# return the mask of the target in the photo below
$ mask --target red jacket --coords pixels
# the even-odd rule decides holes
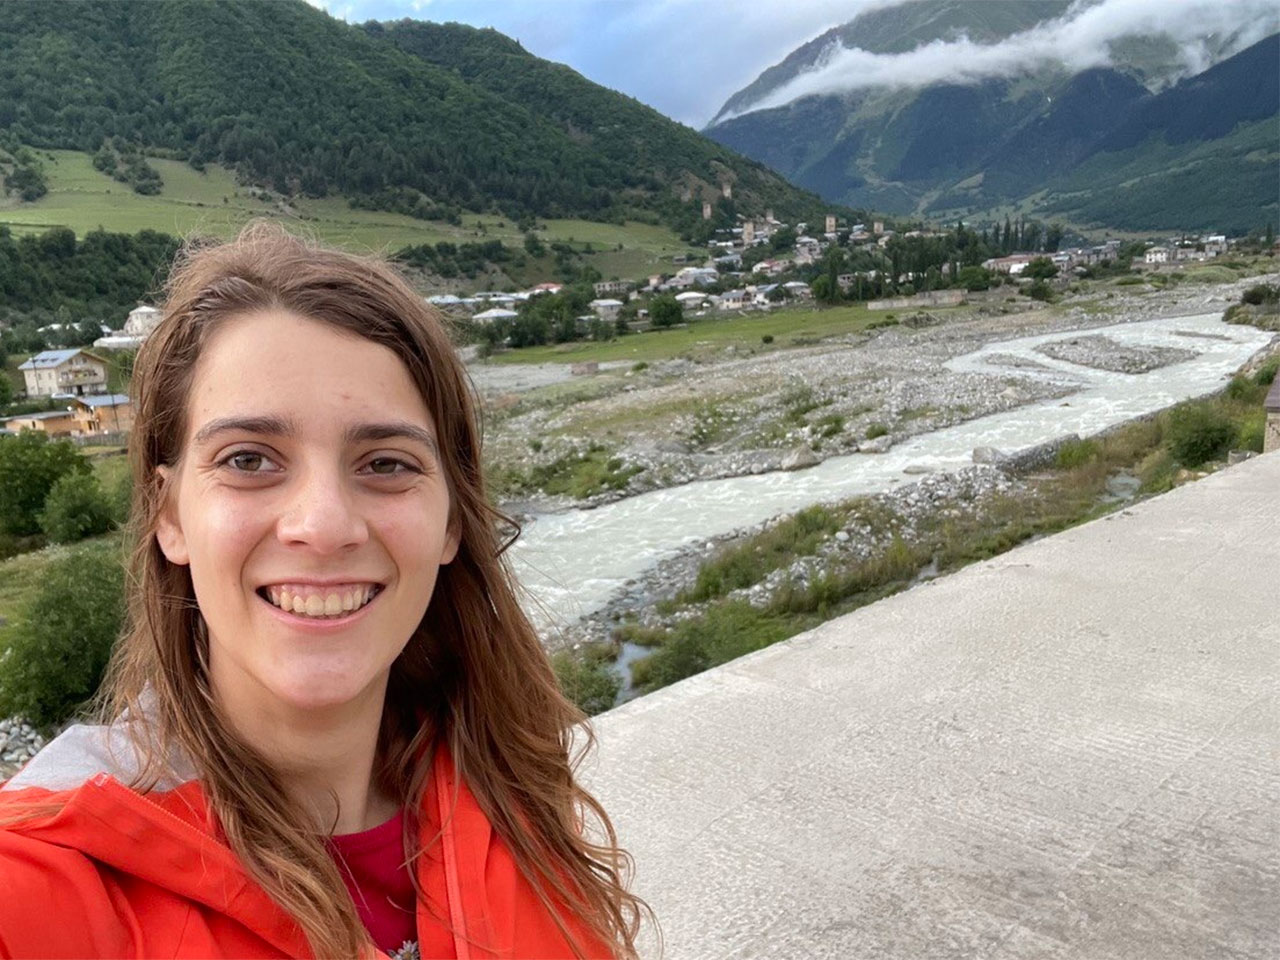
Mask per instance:
[[[200,783],[193,779],[142,795],[124,785],[130,771],[118,758],[129,755],[121,734],[108,728],[77,726],[53,741],[19,774],[0,787],[0,822],[11,816],[20,802],[49,799],[61,802],[60,813],[0,828],[0,957],[101,957],[298,958],[312,955],[297,923],[259,888],[213,830]],[[463,783],[449,818],[456,774],[446,750],[438,750],[421,812],[420,833],[424,846],[446,822],[441,840],[418,859],[418,881],[427,898],[417,906],[420,956],[473,960],[572,957],[574,953]],[[565,918],[594,956],[613,957],[611,950],[588,937],[580,920]]]

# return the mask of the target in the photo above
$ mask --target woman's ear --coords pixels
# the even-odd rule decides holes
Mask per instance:
[[[161,550],[169,561],[177,565],[189,565],[189,555],[185,538],[178,515],[174,475],[171,467],[162,465],[156,468],[160,481],[161,507],[157,521],[156,538]]]
[[[451,563],[456,557],[460,544],[460,524],[456,517],[450,520],[439,564],[444,565]]]

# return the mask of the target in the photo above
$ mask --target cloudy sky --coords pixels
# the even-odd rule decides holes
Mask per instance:
[[[349,23],[405,18],[489,26],[519,40],[530,53],[569,65],[593,81],[628,94],[683,123],[700,129],[730,96],[800,44],[874,6],[885,6],[898,0],[496,0],[308,0]],[[940,81],[963,82],[1015,72],[1034,60],[1061,59],[1078,68],[1108,64],[1106,40],[1131,32],[1166,31],[1180,45],[1187,72],[1195,73],[1209,65],[1203,38],[1211,32],[1229,40],[1229,54],[1280,28],[1280,7],[1275,0],[1084,0],[1062,19],[984,48],[963,39],[934,43],[900,55],[878,55],[832,48],[817,69],[796,79],[759,106],[776,105],[806,94],[847,90],[859,85],[916,85]]]
[[[530,53],[568,65],[595,82],[630,95],[683,123],[700,129],[731,95],[798,45],[883,0],[793,0],[750,3],[739,0],[309,0],[331,14],[352,23],[409,18],[442,22],[455,21],[482,27],[489,26],[519,40]]]

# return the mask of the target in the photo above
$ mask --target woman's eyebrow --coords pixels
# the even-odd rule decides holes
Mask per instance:
[[[204,425],[195,435],[193,442],[200,445],[219,433],[231,431],[288,437],[296,435],[297,431],[296,425],[288,419],[277,416],[252,416],[250,417],[227,417],[215,419]]]
[[[438,448],[435,438],[431,432],[422,427],[407,421],[391,421],[387,422],[359,424],[348,428],[344,438],[349,445],[382,440],[402,438],[416,442],[428,448],[434,456],[438,458]]]

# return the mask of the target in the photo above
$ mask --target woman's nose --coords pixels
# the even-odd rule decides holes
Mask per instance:
[[[289,492],[288,501],[277,525],[278,538],[287,545],[306,545],[321,553],[339,552],[359,545],[368,539],[368,527],[358,507],[354,493],[337,471],[314,469],[298,477]]]

